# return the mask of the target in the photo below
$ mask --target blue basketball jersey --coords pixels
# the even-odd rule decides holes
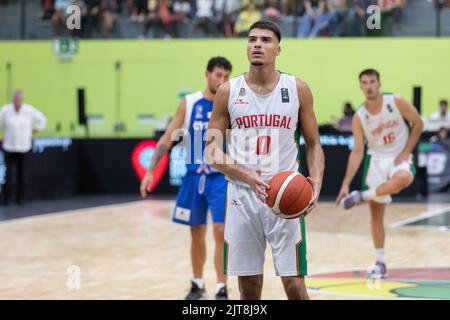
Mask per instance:
[[[184,145],[186,149],[186,165],[188,171],[197,171],[201,165],[206,165],[204,159],[205,139],[209,121],[212,113],[213,101],[205,99],[201,91],[192,94],[186,95],[186,112],[185,116],[184,127],[190,134],[185,138]],[[218,171],[208,165],[209,170],[212,172],[217,173]]]

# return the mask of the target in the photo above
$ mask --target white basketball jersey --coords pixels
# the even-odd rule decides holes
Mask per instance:
[[[298,127],[299,101],[295,77],[281,72],[278,84],[273,91],[265,95],[256,94],[247,84],[243,75],[230,80],[230,93],[228,107],[231,123],[231,129],[227,141],[227,153],[232,160],[250,170],[262,169],[262,180],[268,181],[278,172],[290,170],[298,172],[299,166],[298,158],[299,152],[298,144],[299,132]],[[227,179],[235,183],[245,186],[244,182]]]
[[[364,105],[360,107],[357,113],[361,121],[368,147],[368,154],[374,155],[379,155],[394,156],[400,153],[406,145],[409,135],[409,129],[402,115],[396,106],[393,94],[384,94],[381,111],[375,115],[369,113]]]

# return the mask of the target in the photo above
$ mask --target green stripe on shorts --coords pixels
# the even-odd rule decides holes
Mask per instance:
[[[370,154],[366,154],[364,160],[363,166],[362,181],[362,191],[365,191],[369,189],[369,188],[366,182],[368,172],[370,164],[371,159],[371,155]]]
[[[226,276],[227,272],[228,256],[229,246],[227,242],[225,240],[224,242],[224,273]]]
[[[301,216],[299,222],[300,220],[301,226],[301,236],[302,240],[296,245],[297,265],[297,274],[300,276],[306,276],[307,274],[307,269],[306,248],[306,234],[305,221],[304,216]]]
[[[307,270],[306,247],[306,235],[305,220],[304,216],[301,216],[299,221],[301,224],[301,240],[296,246],[296,252],[297,274],[300,276],[307,276]],[[301,161],[300,145],[299,141],[301,133],[301,129],[299,124],[295,132],[295,140],[298,149],[297,158],[299,165],[298,172],[302,174]]]
[[[414,162],[415,164],[415,155],[413,155],[412,160],[412,162],[410,166],[410,171],[412,174],[414,178],[416,174],[416,168]]]

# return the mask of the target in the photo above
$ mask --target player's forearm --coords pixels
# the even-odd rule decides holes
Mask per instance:
[[[158,164],[159,162],[165,154],[167,154],[169,150],[171,145],[166,145],[168,144],[164,143],[159,142],[157,146],[156,150],[153,156],[152,161],[148,169],[149,172],[153,172]]]
[[[249,171],[240,165],[238,164],[229,163],[227,164],[217,164],[213,165],[213,167],[221,172],[226,176],[234,180],[238,180],[243,182],[249,184],[250,176]]]
[[[418,123],[414,124],[414,125],[411,131],[406,145],[403,151],[404,153],[411,154],[414,149],[416,145],[420,138],[423,128],[423,122],[421,121]]]
[[[349,186],[351,183],[361,163],[363,158],[363,154],[362,154],[351,152],[350,156],[349,157],[345,176],[342,185],[344,185]]]
[[[308,146],[307,153],[307,161],[309,172],[311,179],[318,183],[322,184],[324,168],[324,154],[320,143],[317,143],[311,146]]]
[[[224,153],[222,149],[213,143],[206,145],[205,152],[205,156],[204,156],[206,163],[215,169],[219,171],[231,179],[238,180],[248,183],[249,177],[249,171],[240,165],[236,163]]]

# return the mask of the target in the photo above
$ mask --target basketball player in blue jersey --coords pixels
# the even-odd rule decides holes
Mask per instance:
[[[321,188],[324,166],[324,158],[314,110],[312,93],[307,84],[294,76],[279,72],[276,68],[276,59],[281,53],[281,32],[274,23],[267,21],[260,21],[253,24],[249,30],[247,46],[247,55],[250,65],[248,72],[225,83],[218,90],[215,98],[213,111],[208,129],[205,159],[224,174],[228,180],[225,232],[225,274],[238,276],[238,280],[241,299],[261,299],[263,280],[263,270],[267,241],[271,246],[276,274],[280,277],[288,299],[309,299],[304,278],[307,273],[305,224],[304,216],[294,219],[284,219],[274,214],[267,204],[267,195],[268,183],[273,176],[282,171],[299,171],[299,139],[302,132],[307,148],[307,162],[314,194],[305,213],[308,214],[316,207]],[[222,151],[226,135],[227,155]]]
[[[353,117],[352,126],[354,141],[354,148],[349,157],[346,172],[336,203],[344,208],[349,209],[364,202],[368,203],[371,214],[371,228],[376,260],[375,264],[367,269],[367,277],[374,278],[384,278],[388,276],[384,255],[385,230],[384,225],[385,206],[392,201],[391,196],[406,188],[413,182],[415,171],[412,159],[412,153],[420,137],[423,127],[423,122],[415,107],[404,98],[394,94],[381,94],[380,89],[381,85],[379,72],[373,69],[366,69],[361,72],[359,76],[360,87],[365,97],[364,102]],[[355,190],[349,193],[349,186],[361,163],[364,157],[362,190]],[[364,139],[367,145],[367,152],[364,156]]]
[[[186,129],[188,133],[184,142],[187,149],[187,173],[177,196],[176,205],[173,214],[173,221],[190,226],[191,234],[191,259],[193,271],[193,277],[190,291],[186,297],[187,300],[203,300],[208,298],[203,278],[203,268],[206,258],[206,249],[205,238],[206,234],[207,212],[211,212],[213,224],[215,244],[215,266],[217,274],[218,284],[216,290],[216,300],[227,300],[226,276],[223,271],[224,221],[227,183],[222,173],[212,168],[203,161],[204,137],[212,111],[213,101],[216,91],[221,84],[228,80],[232,67],[231,63],[224,57],[215,57],[209,60],[205,74],[207,85],[203,92],[197,92],[186,96],[180,103],[177,111],[166,131],[159,141],[150,166],[141,184],[140,191],[144,199],[153,181],[153,172],[161,158],[169,151],[173,142],[171,138],[173,133],[180,129]]]

